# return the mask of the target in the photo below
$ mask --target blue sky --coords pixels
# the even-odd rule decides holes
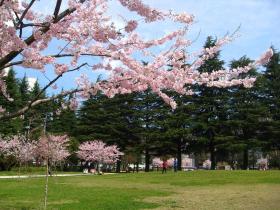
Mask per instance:
[[[187,37],[192,40],[198,36],[197,40],[191,47],[190,51],[201,49],[208,35],[220,37],[224,36],[228,32],[233,32],[241,25],[239,31],[240,37],[233,42],[223,48],[222,54],[222,58],[227,62],[233,59],[237,59],[246,54],[250,59],[255,59],[265,51],[269,47],[273,44],[278,50],[280,46],[280,4],[279,0],[144,0],[144,2],[155,8],[167,11],[171,9],[177,12],[187,12],[195,15],[195,23],[191,27]],[[175,30],[178,26],[168,20],[160,23],[154,23],[149,25],[143,24],[136,30],[146,39],[158,38],[167,33]],[[110,2],[112,15],[116,20],[117,24],[122,27],[122,22],[118,15],[122,14],[128,19],[138,19],[134,13],[128,13],[126,9],[121,7],[117,1],[114,0]],[[25,72],[28,77],[36,77],[42,85],[48,83],[43,75],[37,71],[20,68],[16,68],[18,77],[22,77]],[[62,78],[57,84],[65,89],[74,87],[75,83],[73,78],[77,77],[81,73],[73,73]],[[46,6],[46,1],[43,0],[39,6],[41,10],[48,11],[51,3]],[[53,48],[59,43],[55,41],[49,48]],[[49,73],[46,75],[51,78],[55,74]],[[94,81],[95,75],[91,73],[91,77]],[[54,0],[50,0],[53,4]],[[52,51],[54,49],[48,49]]]

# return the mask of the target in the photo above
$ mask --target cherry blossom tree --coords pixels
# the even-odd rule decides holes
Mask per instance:
[[[6,146],[7,144],[5,140],[0,136],[0,154],[4,154],[6,150]]]
[[[188,157],[184,157],[183,159],[182,157],[182,166],[185,167],[191,167],[192,165],[192,159]]]
[[[203,162],[203,167],[207,169],[210,169],[211,167],[211,161],[208,159]]]
[[[169,158],[167,161],[167,166],[169,167],[173,167],[174,165],[174,158]]]
[[[162,166],[162,162],[163,162],[161,159],[156,157],[157,158],[153,158],[152,161],[152,165],[155,167],[161,167]]]
[[[162,167],[163,162],[160,158],[156,157],[152,159],[152,166],[156,168],[158,172],[158,169]]]
[[[48,162],[48,164],[54,164],[62,161],[66,159],[70,154],[67,149],[69,139],[67,135],[58,136],[50,135],[45,135],[40,138],[36,149],[37,157],[42,160]]]
[[[25,163],[26,163],[35,159],[36,143],[37,142],[27,140],[24,136],[15,136],[8,142],[7,147],[7,154],[10,155],[14,156],[17,159],[20,164]]]
[[[260,170],[267,170],[268,168],[268,159],[266,158],[261,158],[257,160],[257,166],[258,166]]]
[[[67,149],[69,139],[67,135],[58,136],[50,135],[46,134],[48,135],[44,135],[40,138],[36,149],[37,157],[42,160],[46,162],[46,175],[45,190],[44,205],[44,209],[47,209],[48,187],[48,178],[51,171],[51,166],[66,159],[70,154]]]
[[[19,135],[15,135],[17,136],[7,137],[4,139],[0,139],[0,153],[4,154],[4,156],[10,156],[14,157],[19,164],[19,176],[20,174],[20,170],[22,165],[34,160],[35,159],[36,143],[36,142],[28,140],[23,136]]]
[[[0,91],[9,101],[14,100],[8,95],[3,72],[5,68],[20,66],[35,69],[40,72],[53,71],[56,75],[43,87],[41,92],[21,108],[10,113],[0,106],[0,119],[12,118],[23,114],[36,105],[73,93],[77,99],[79,97],[86,98],[100,91],[111,98],[116,94],[123,94],[150,89],[157,94],[175,110],[176,106],[175,101],[165,93],[165,90],[172,90],[182,94],[193,94],[191,86],[195,84],[217,87],[226,87],[236,85],[243,85],[251,88],[256,78],[249,78],[239,79],[238,75],[258,66],[267,63],[273,53],[271,49],[266,52],[257,60],[244,67],[215,71],[211,73],[199,73],[197,69],[208,59],[212,57],[220,50],[222,46],[232,41],[236,35],[227,35],[217,40],[216,45],[210,48],[206,48],[196,52],[189,52],[184,49],[192,44],[191,40],[187,39],[186,35],[195,18],[192,14],[184,13],[177,14],[171,11],[166,12],[152,8],[138,0],[114,0],[134,14],[136,13],[139,17],[126,21],[126,25],[123,29],[119,29],[114,18],[109,15],[110,9],[110,0],[68,0],[65,6],[61,0],[57,0],[48,14],[41,13],[36,7],[37,1],[33,0],[22,1],[14,0],[0,0]],[[92,82],[86,74],[81,75],[77,80],[77,87],[69,89],[45,99],[39,98],[48,88],[57,87],[56,82],[65,75],[89,67],[92,71],[103,70],[108,72],[108,79]],[[165,21],[167,20],[174,21],[178,29],[162,37],[146,41],[136,30],[142,25],[158,21]],[[153,48],[164,45],[169,47],[162,47],[160,52],[154,53]],[[70,107],[77,107],[77,102],[73,99]],[[53,40],[59,40],[57,46],[52,46]],[[116,61],[121,65],[115,66],[111,64]],[[71,59],[70,63],[64,61],[66,57]],[[150,61],[147,65],[143,64],[142,60]],[[172,66],[172,70],[167,72],[167,66]],[[50,48],[56,53],[48,54]],[[87,62],[82,57],[88,57]],[[138,53],[142,56],[134,56]],[[190,65],[182,65],[186,62]]]
[[[78,157],[88,162],[93,162],[97,164],[98,173],[100,173],[99,164],[102,163],[106,163],[111,164],[116,162],[120,157],[123,153],[119,151],[119,149],[116,145],[112,145],[108,146],[103,142],[99,140],[96,140],[92,141],[88,141],[83,143],[79,146]]]

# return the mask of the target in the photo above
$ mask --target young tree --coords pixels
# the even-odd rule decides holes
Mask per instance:
[[[39,140],[36,150],[37,157],[46,162],[46,175],[45,190],[44,205],[44,209],[48,208],[47,207],[48,187],[48,177],[50,173],[51,175],[51,168],[52,164],[57,164],[55,163],[61,162],[67,158],[70,154],[67,149],[69,139],[67,135],[60,136],[48,135],[43,135]]]
[[[16,135],[18,136],[13,136],[0,141],[0,153],[4,154],[4,156],[9,156],[14,157],[16,161],[19,165],[19,175],[22,164],[25,164],[35,159],[36,143],[37,142],[32,141],[28,141],[24,136]]]
[[[81,159],[86,161],[88,162],[92,162],[97,164],[97,169],[99,174],[100,172],[99,164],[102,163],[107,163],[111,164],[116,162],[120,157],[123,153],[119,151],[118,147],[115,145],[107,146],[104,142],[97,140],[93,140],[95,141],[89,141],[82,143],[79,147],[78,155]]]
[[[37,148],[37,155],[41,160],[46,161],[46,163],[51,165],[65,160],[70,154],[67,149],[68,144],[69,140],[68,136],[64,135],[60,136],[48,135],[44,136],[42,136],[39,140]]]
[[[189,53],[181,50],[193,43],[185,38],[188,26],[194,22],[194,16],[186,13],[177,14],[171,11],[165,12],[152,8],[138,0],[116,0],[124,7],[142,17],[140,21],[128,20],[125,29],[118,29],[112,18],[108,16],[109,10],[108,0],[69,0],[66,9],[62,8],[62,0],[57,0],[53,10],[47,14],[39,14],[35,9],[35,0],[24,2],[1,0],[0,5],[1,9],[0,32],[2,38],[0,42],[0,76],[1,92],[8,99],[7,87],[2,72],[7,67],[20,65],[27,68],[32,68],[41,71],[54,71],[56,76],[50,79],[48,83],[39,93],[23,106],[10,112],[5,111],[1,108],[2,113],[0,119],[12,118],[23,114],[33,107],[65,95],[76,93],[76,97],[88,97],[92,94],[95,95],[99,90],[111,98],[115,95],[150,89],[161,97],[166,103],[175,109],[176,103],[163,91],[168,89],[173,90],[181,94],[193,94],[189,86],[195,83],[199,85],[205,84],[212,87],[225,87],[235,85],[243,85],[251,88],[255,78],[235,79],[240,73],[246,72],[253,67],[267,62],[272,55],[272,49],[268,50],[261,58],[245,67],[225,71],[220,70],[209,73],[197,71],[199,67],[208,59],[212,58],[221,47],[232,40],[234,36],[226,36],[216,41],[215,45],[203,49],[199,52]],[[100,69],[109,71],[110,75],[107,79],[93,83],[89,79],[84,73],[77,81],[77,88],[64,91],[45,99],[40,99],[41,95],[49,88],[54,86],[57,80],[66,74],[89,66],[94,70]],[[158,21],[170,20],[181,25],[179,29],[161,38],[145,41],[135,30],[143,19],[147,23]],[[171,47],[160,52],[154,57],[152,48],[166,43],[171,42]],[[102,58],[97,63],[83,62],[82,56]],[[181,57],[189,58],[191,65],[181,68]],[[58,46],[54,46],[50,43],[55,39],[60,40]],[[53,52],[57,47],[57,52],[53,54],[46,54],[51,47]],[[111,65],[114,60],[122,64],[116,67]],[[173,66],[172,71],[165,71],[168,64]],[[147,66],[138,60],[150,60]],[[135,53],[143,53],[142,57],[135,58]],[[71,57],[71,62],[65,62],[65,57]],[[45,68],[47,64],[52,68]]]

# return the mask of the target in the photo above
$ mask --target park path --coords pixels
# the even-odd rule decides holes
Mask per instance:
[[[45,175],[19,175],[21,176],[15,175],[9,175],[7,176],[0,176],[0,179],[14,179],[23,178],[21,179],[30,178],[38,178],[47,176]],[[54,174],[56,175],[52,175],[52,177],[64,177],[81,176],[93,176],[93,174]],[[116,173],[105,173],[102,175],[111,175]]]

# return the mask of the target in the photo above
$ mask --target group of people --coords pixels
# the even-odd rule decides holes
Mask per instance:
[[[166,173],[167,172],[168,164],[167,160],[163,160],[162,167],[162,173]],[[178,168],[178,162],[177,158],[174,158],[173,165],[174,172],[177,172]]]

